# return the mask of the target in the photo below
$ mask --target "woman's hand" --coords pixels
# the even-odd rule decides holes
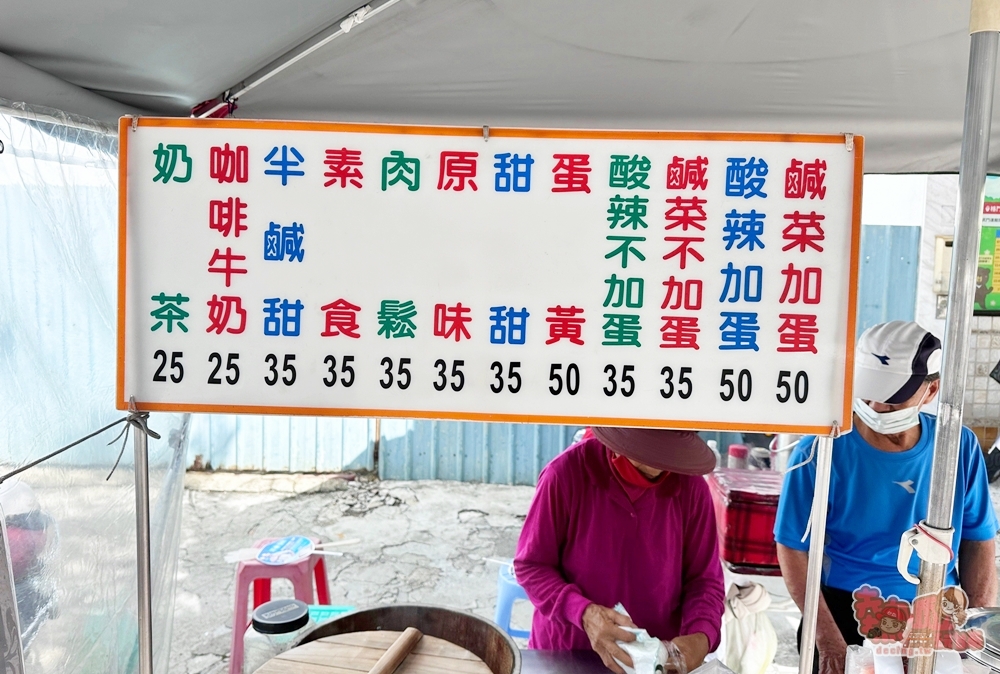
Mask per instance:
[[[592,648],[601,658],[604,665],[615,674],[625,674],[623,669],[615,662],[615,658],[631,668],[633,664],[631,658],[615,641],[621,641],[630,642],[635,640],[635,635],[621,627],[636,627],[630,618],[610,608],[591,603],[585,610],[582,617],[582,626],[590,640]]]
[[[693,634],[680,636],[673,639],[672,642],[680,651],[684,658],[687,671],[691,672],[702,664],[709,651],[709,642],[706,635],[700,632]]]

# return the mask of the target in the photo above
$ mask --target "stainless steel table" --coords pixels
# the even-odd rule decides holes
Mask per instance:
[[[595,652],[579,650],[567,651],[553,651],[526,649],[521,649],[522,663],[521,674],[609,674],[609,670],[605,668],[600,658]]]

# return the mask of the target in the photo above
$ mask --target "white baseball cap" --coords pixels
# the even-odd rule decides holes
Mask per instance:
[[[915,322],[893,321],[873,326],[862,333],[857,343],[855,357],[854,396],[863,400],[891,404],[900,404],[913,396],[929,374],[939,373],[941,361],[941,343],[939,339]]]

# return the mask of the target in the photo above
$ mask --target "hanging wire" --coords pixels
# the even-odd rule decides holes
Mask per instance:
[[[122,423],[126,424],[123,429],[108,445],[112,445],[124,436],[121,450],[106,480],[110,480],[124,453],[127,443],[130,428],[134,426],[144,432],[150,437],[158,440],[161,436],[148,428],[146,421],[149,416],[148,412],[131,411],[130,414],[115,421],[73,442],[50,453],[0,476],[0,484],[13,477],[53,458],[78,445]]]

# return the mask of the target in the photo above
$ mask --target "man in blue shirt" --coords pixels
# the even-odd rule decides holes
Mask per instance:
[[[940,340],[914,322],[896,321],[868,328],[858,340],[855,363],[853,431],[834,441],[822,580],[822,593],[817,624],[818,670],[823,674],[843,674],[847,644],[863,642],[852,609],[852,592],[865,583],[880,589],[883,596],[913,601],[917,587],[900,576],[896,563],[902,534],[927,517],[936,417],[918,411],[939,392]],[[953,514],[953,558],[947,569],[946,585],[962,585],[972,606],[994,606],[998,597],[994,539],[998,526],[989,494],[985,464],[977,439],[968,427],[962,429]],[[817,470],[813,457],[813,436],[802,438],[789,461],[790,466],[803,465],[786,473],[775,528],[779,562],[790,594],[801,610],[804,604],[809,544],[807,530]],[[918,574],[919,559],[913,555],[909,572]]]

